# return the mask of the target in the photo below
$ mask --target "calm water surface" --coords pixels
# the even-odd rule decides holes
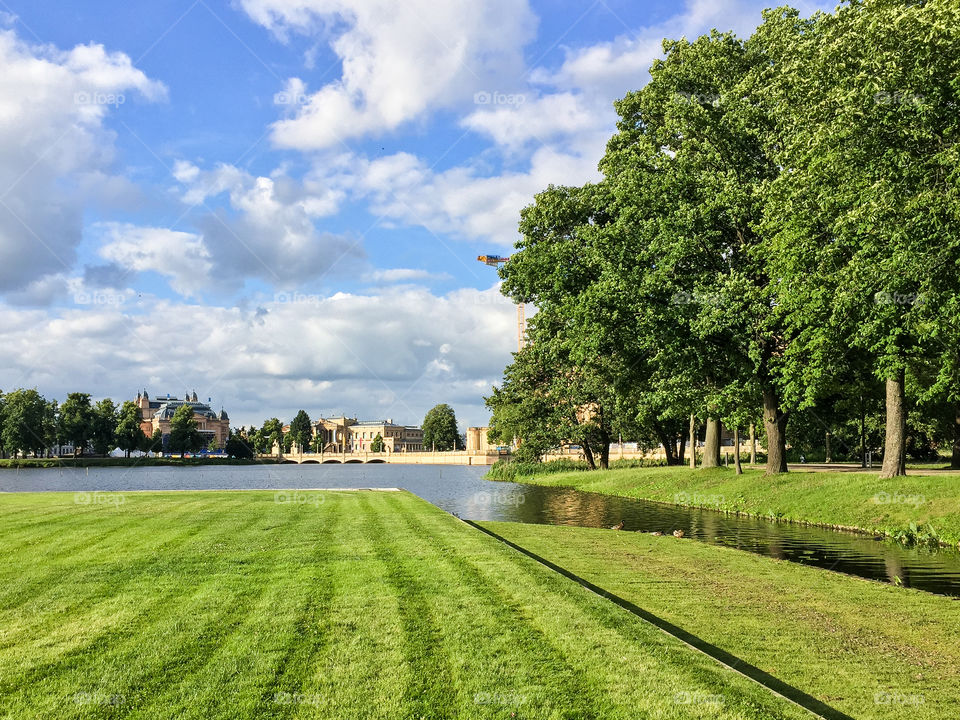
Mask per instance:
[[[0,491],[102,491],[242,489],[292,489],[354,487],[402,487],[447,511],[472,520],[492,520],[599,527],[609,527],[623,520],[626,530],[671,533],[679,528],[690,538],[881,581],[895,582],[943,595],[960,596],[960,553],[947,549],[907,548],[861,535],[730,516],[708,510],[688,509],[656,503],[565,489],[483,480],[486,469],[480,466],[348,465],[284,465],[62,469],[0,470]]]

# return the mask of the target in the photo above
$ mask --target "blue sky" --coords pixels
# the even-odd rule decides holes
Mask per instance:
[[[195,391],[229,410],[235,424],[290,417],[302,406],[313,416],[342,412],[414,423],[437,401],[454,404],[463,426],[487,422],[481,397],[499,377],[515,346],[514,309],[497,294],[495,272],[474,259],[484,252],[510,254],[520,209],[548,184],[578,184],[597,178],[596,166],[615,124],[612,101],[644,83],[663,36],[696,35],[715,27],[749,33],[765,4],[746,0],[691,0],[687,2],[468,0],[157,0],[153,2],[0,0],[0,279],[0,307],[7,327],[0,355],[0,388],[35,387],[51,398],[77,389],[120,400],[145,387],[153,393]]]

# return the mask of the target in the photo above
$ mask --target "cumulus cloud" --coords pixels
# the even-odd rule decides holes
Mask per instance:
[[[476,93],[503,90],[517,84],[524,71],[522,48],[533,37],[536,21],[525,0],[447,0],[443,2],[428,0],[241,0],[241,5],[253,20],[281,35],[292,32],[324,35],[343,66],[340,79],[311,92],[301,78],[292,78],[281,95],[281,101],[290,105],[290,115],[274,124],[274,142],[283,147],[308,150],[337,146],[347,139],[389,131],[432,110],[470,101]]]
[[[129,191],[129,187],[108,173],[113,157],[113,137],[104,127],[105,116],[137,94],[151,101],[165,97],[165,86],[148,78],[122,53],[108,53],[101,44],[80,45],[66,52],[51,46],[34,46],[21,41],[12,29],[0,31],[0,168],[0,293],[21,290],[47,275],[68,271],[74,264],[82,228],[82,210],[85,200]]]
[[[182,160],[174,168],[175,178],[181,183],[182,201],[191,206],[204,205],[205,212],[196,221],[214,270],[212,275],[219,283],[240,285],[246,277],[256,277],[277,286],[292,287],[323,276],[335,269],[338,273],[355,271],[354,265],[365,256],[360,239],[317,230],[316,220],[336,212],[344,192],[327,186],[314,176],[296,182],[280,170],[273,177],[256,176],[231,165],[221,165],[207,171]],[[227,207],[210,207],[207,203],[222,194],[226,195]]]
[[[341,411],[374,418],[390,417],[414,424],[437,402],[451,402],[464,422],[478,425],[488,420],[481,398],[498,379],[515,346],[515,309],[494,287],[483,291],[465,289],[437,296],[421,287],[401,286],[373,294],[293,295],[254,308],[216,307],[156,300],[91,305],[84,309],[65,309],[52,313],[0,306],[7,320],[0,358],[9,385],[37,386],[46,396],[63,398],[67,392],[81,390],[122,400],[146,385],[156,393],[189,389],[224,402],[234,424],[259,423],[271,414],[289,420],[301,406],[313,415]],[[178,341],[169,342],[174,330]]]
[[[757,0],[692,0],[664,22],[640,28],[609,41],[568,49],[561,66],[531,68],[529,85],[513,93],[481,92],[472,111],[461,118],[460,125],[490,140],[502,163],[491,172],[488,152],[455,167],[435,171],[422,159],[405,151],[375,159],[350,155],[342,162],[331,183],[369,201],[371,212],[402,224],[423,226],[435,233],[511,246],[516,240],[520,210],[550,184],[578,185],[599,179],[597,166],[617,125],[612,102],[647,83],[649,66],[662,52],[663,37],[692,37],[709,31],[712,27],[731,28],[746,37],[761,20],[762,3]],[[283,16],[289,26],[307,22],[307,14]],[[282,24],[280,15],[272,22]]]
[[[139,272],[152,271],[166,277],[175,291],[186,297],[197,296],[210,281],[211,262],[209,253],[201,238],[194,234],[161,228],[135,226],[130,224],[104,223],[97,228],[102,232],[101,244],[98,250],[99,255],[115,266]]]
[[[568,92],[547,95],[517,104],[507,104],[477,111],[464,118],[461,125],[489,137],[498,145],[512,150],[532,140],[544,145],[563,137],[574,136],[609,128],[612,111],[605,107],[601,110],[582,96]]]
[[[505,246],[512,245],[516,241],[520,210],[533,201],[533,196],[551,184],[579,184],[600,177],[596,167],[607,137],[601,134],[582,140],[584,148],[580,153],[565,152],[546,146],[538,148],[533,154],[528,169],[485,176],[474,166],[459,166],[443,171],[432,170],[425,161],[409,153],[399,153],[374,160],[361,157],[352,157],[347,169],[331,179],[358,197],[368,199],[372,213],[408,225],[419,225],[433,232],[469,240],[481,240]]]

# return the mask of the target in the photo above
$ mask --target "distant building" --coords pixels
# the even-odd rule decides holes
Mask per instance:
[[[472,452],[485,452],[496,449],[496,446],[491,445],[487,438],[489,427],[468,427],[466,435],[466,450]]]
[[[407,426],[395,424],[392,419],[380,421],[360,421],[342,416],[338,418],[319,418],[314,424],[314,433],[323,437],[324,452],[368,452],[378,433],[383,440],[385,452],[411,452],[423,450],[423,430],[415,426]]]
[[[140,407],[143,417],[142,430],[149,437],[158,429],[162,432],[164,449],[168,445],[170,430],[170,422],[178,408],[185,405],[192,407],[199,432],[205,437],[205,445],[215,438],[219,447],[224,447],[229,436],[229,417],[224,410],[214,411],[208,402],[199,402],[195,390],[192,394],[186,393],[182,399],[168,395],[151,400],[145,389],[137,395],[136,403]]]

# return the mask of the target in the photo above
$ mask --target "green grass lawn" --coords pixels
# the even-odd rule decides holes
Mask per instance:
[[[671,537],[596,529],[481,522],[483,526],[551,562],[729,652],[855,718],[960,718],[960,603],[953,599],[865,580],[735,550]]]
[[[273,492],[227,492],[0,495],[0,717],[7,718],[473,718],[683,718],[804,718],[809,714],[561,576],[405,492],[300,492],[282,503]]]
[[[894,535],[915,523],[923,529],[929,524],[941,541],[951,546],[960,543],[960,473],[939,472],[923,474],[919,471],[895,480],[880,480],[876,472],[792,472],[775,476],[765,476],[762,470],[746,469],[740,477],[730,468],[692,470],[685,467],[647,467],[585,472],[568,472],[517,478],[517,481],[554,486],[568,486],[587,491],[680,504],[688,504],[796,521],[855,528]]]

